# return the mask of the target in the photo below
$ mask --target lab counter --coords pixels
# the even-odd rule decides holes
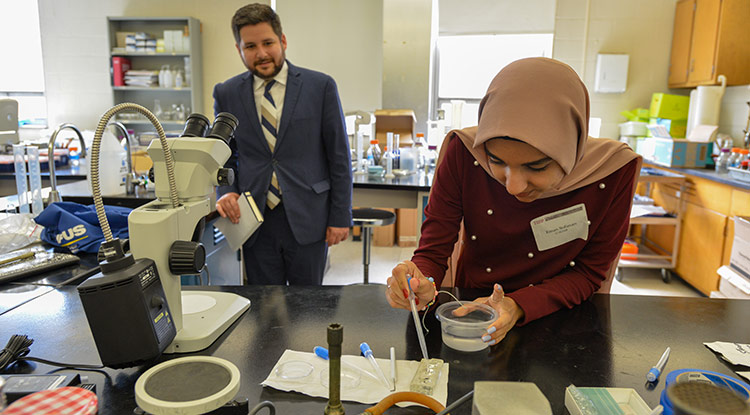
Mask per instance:
[[[704,168],[687,168],[665,167],[646,160],[644,160],[643,165],[657,168],[685,175],[692,176],[741,189],[750,190],[750,182],[744,182],[736,179],[727,174],[719,174],[712,168],[708,169]]]
[[[426,340],[430,356],[440,358],[450,364],[448,402],[452,402],[473,389],[473,382],[480,380],[534,382],[550,402],[554,414],[564,414],[564,392],[567,385],[633,388],[652,408],[658,404],[667,372],[684,368],[698,368],[736,377],[731,366],[702,345],[715,340],[750,343],[750,302],[737,300],[596,294],[593,298],[570,310],[566,309],[513,330],[498,345],[480,352],[468,353],[454,351],[442,344],[440,328],[432,310],[424,319],[429,329]],[[216,356],[233,362],[242,373],[238,398],[247,398],[252,406],[263,400],[273,401],[279,414],[314,414],[323,412],[327,400],[259,386],[286,349],[309,352],[316,346],[326,346],[326,327],[333,322],[343,324],[343,354],[359,356],[359,342],[367,341],[378,358],[387,358],[389,347],[395,347],[397,359],[420,360],[421,354],[409,311],[392,309],[385,300],[382,285],[352,285],[347,286],[298,287],[272,286],[211,287],[206,289],[234,292],[251,300],[251,307],[210,347],[194,354]],[[34,339],[30,356],[81,364],[101,364],[75,287],[66,286],[55,289],[5,314],[0,329],[0,342],[21,332]],[[86,372],[90,382],[96,384],[102,414],[132,414],[135,407],[134,384],[148,366],[128,369]],[[653,390],[647,389],[645,376],[668,345],[673,350],[664,374]],[[13,366],[14,373],[49,373],[51,366],[30,362]],[[358,414],[371,405],[343,402],[347,413]],[[424,408],[392,408],[388,414],[420,414]],[[473,298],[490,292],[463,290],[453,290],[460,298]],[[471,405],[467,403],[452,414],[471,414]],[[156,363],[183,355],[163,355]],[[440,302],[451,301],[441,293]]]

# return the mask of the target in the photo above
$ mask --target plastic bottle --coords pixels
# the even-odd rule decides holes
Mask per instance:
[[[372,139],[366,153],[366,156],[369,162],[369,165],[372,166],[380,165],[381,156],[381,152],[380,148],[378,144],[378,140]]]
[[[717,158],[715,164],[715,171],[720,174],[728,174],[728,164],[731,154],[729,148],[725,148],[721,150],[721,154]]]
[[[416,133],[416,139],[413,146],[415,147],[417,153],[417,157],[416,166],[417,171],[425,169],[425,165],[427,156],[427,149],[423,133]]]
[[[154,106],[153,113],[157,118],[161,118],[163,115],[163,110],[161,106],[160,101],[159,99],[155,99],[154,102]]]
[[[174,80],[175,88],[182,88],[184,85],[184,79],[183,72],[180,70],[176,70],[176,75]]]
[[[728,167],[737,167],[739,164],[739,160],[740,154],[739,152],[740,148],[734,147],[733,147],[729,158],[728,161]]]
[[[126,194],[126,181],[128,172],[127,159],[127,150],[122,146],[117,138],[110,131],[105,131],[102,137],[100,145],[99,168],[99,179],[100,189],[102,196],[108,196]],[[91,184],[91,172],[89,171],[89,187],[93,194],[93,188]]]
[[[425,165],[425,170],[427,173],[431,173],[435,171],[437,161],[438,157],[437,146],[435,145],[429,145],[428,150],[426,154]]]

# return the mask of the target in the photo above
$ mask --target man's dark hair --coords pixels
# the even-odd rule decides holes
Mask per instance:
[[[280,40],[282,36],[282,29],[279,16],[270,6],[262,4],[255,3],[244,6],[237,10],[232,19],[231,23],[234,36],[237,44],[240,44],[240,29],[247,25],[256,25],[265,22],[270,24],[273,30]]]

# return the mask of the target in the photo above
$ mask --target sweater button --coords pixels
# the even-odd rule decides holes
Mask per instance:
[[[477,239],[476,235],[471,235],[471,240],[476,240]]]
[[[605,189],[606,185],[604,183],[600,183],[599,186],[600,189]]]
[[[473,163],[475,166],[479,166],[479,162],[475,160]]]
[[[493,215],[493,213],[494,213],[492,209],[488,209],[487,212],[488,215]]]
[[[534,254],[531,252],[530,252],[527,254],[528,258],[532,259],[530,258],[534,258]]]
[[[569,265],[571,266],[569,267],[574,267],[575,265],[575,261],[570,261]]]
[[[488,267],[484,270],[488,273],[489,273],[493,270],[489,267]]]

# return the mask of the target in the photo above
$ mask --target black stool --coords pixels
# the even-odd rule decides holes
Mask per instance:
[[[369,269],[371,245],[372,228],[378,226],[386,226],[392,224],[396,221],[396,217],[395,213],[386,210],[367,208],[352,209],[353,217],[353,222],[355,226],[361,226],[362,230],[363,256],[364,274],[363,283],[369,284]]]

